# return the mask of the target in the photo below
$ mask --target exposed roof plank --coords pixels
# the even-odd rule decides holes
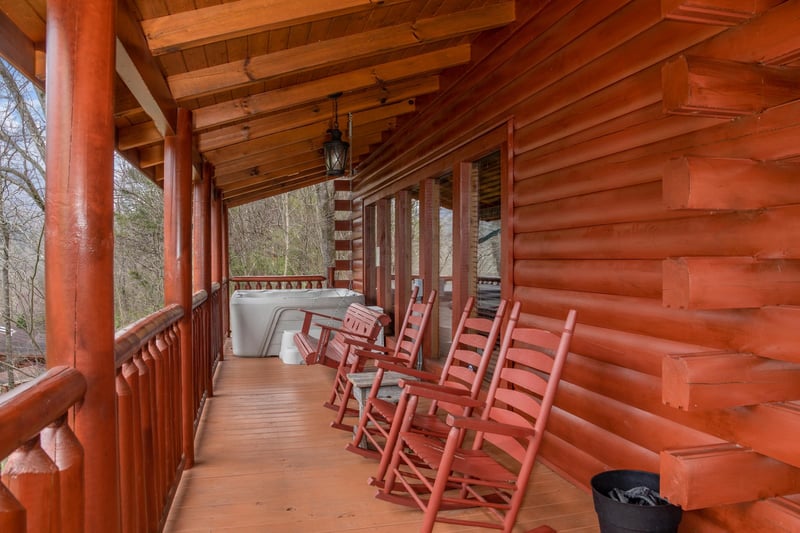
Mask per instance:
[[[198,134],[199,149],[203,152],[265,136],[284,130],[327,120],[329,108],[321,109],[317,104],[293,110],[269,115],[242,125],[231,126]],[[419,80],[412,80],[398,84],[390,89],[368,91],[362,94],[348,95],[339,100],[339,114],[354,113],[381,106],[388,107],[395,102],[393,109],[395,115],[413,111],[416,108],[412,99],[415,95],[424,94],[438,89],[438,77]]]
[[[254,151],[245,157],[223,161],[215,165],[216,175],[224,175],[250,169],[257,166],[264,166],[272,168],[283,159],[296,155],[312,153],[321,158],[322,143],[327,139],[323,131],[316,137],[306,137],[301,140],[289,144],[277,145],[264,151]],[[361,143],[369,144],[380,140],[381,133],[384,129],[385,122],[381,121],[355,128],[353,137]]]
[[[406,2],[410,0],[338,0],[334,2],[326,0],[240,0],[235,2],[231,2],[142,21],[142,26],[146,34],[151,51],[154,55],[158,55],[248,35],[253,33],[287,27],[345,14],[374,9],[381,5]]]
[[[470,58],[470,44],[465,44],[335,75],[305,83],[287,87],[196,109],[194,113],[194,126],[196,130],[220,125],[321,99],[336,92],[353,91],[401,79],[428,73],[467,63]]]
[[[211,94],[244,86],[270,78],[310,71],[317,68],[371,55],[379,54],[489,29],[510,23],[514,20],[514,1],[485,7],[374,30],[279,51],[242,60],[170,76],[168,82],[175,98],[179,100]]]

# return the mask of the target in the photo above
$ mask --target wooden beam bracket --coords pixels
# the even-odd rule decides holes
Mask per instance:
[[[686,449],[661,451],[660,494],[685,510],[694,510],[729,504],[751,502],[765,498],[800,493],[800,469],[757,453],[750,449],[727,443]]]
[[[662,303],[664,307],[687,309],[741,309],[780,305],[800,305],[800,259],[769,259],[761,260],[751,257],[681,257],[667,259],[662,262]]]
[[[662,15],[667,19],[720,26],[732,26],[740,24],[757,16],[775,5],[780,4],[782,0],[661,0]]]
[[[800,399],[800,365],[761,357],[751,354],[724,352],[707,352],[690,354],[668,355],[662,360],[662,400],[665,404],[685,411],[728,408],[772,402],[794,401]]]
[[[670,160],[664,168],[662,184],[662,202],[667,209],[736,210],[752,210],[800,203],[800,189],[797,177],[800,173],[800,164],[783,162],[761,162],[748,159],[687,156]]]
[[[665,113],[717,118],[734,118],[761,113],[765,110],[800,98],[800,68],[786,68],[693,56],[680,56],[664,64],[662,71],[663,105]]]

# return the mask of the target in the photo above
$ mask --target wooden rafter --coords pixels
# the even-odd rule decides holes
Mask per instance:
[[[318,42],[171,76],[167,79],[174,96],[178,101],[234,89],[276,77],[306,72],[325,66],[330,66],[356,58],[360,58],[442,40],[481,31],[508,24],[514,20],[514,1],[417,21]]]
[[[240,0],[142,21],[142,26],[147,36],[149,47],[154,55],[164,54],[263,31],[285,28],[295,25],[376,8],[381,6],[406,2],[410,0],[339,0],[333,3],[328,0],[304,0],[300,3],[296,0]]]
[[[292,128],[327,120],[329,111],[327,105],[324,110],[317,104],[275,114],[251,121],[246,124],[230,126],[198,134],[200,151],[212,150],[272,134]],[[413,98],[417,95],[438,90],[438,78],[424,80],[411,80],[395,87],[390,93],[380,90],[345,96],[339,100],[339,110],[340,116],[349,112],[356,113],[379,107],[392,108],[395,115],[413,111],[415,102]]]
[[[381,86],[394,81],[437,71],[466,63],[470,58],[470,45],[465,44],[407,58],[314,80],[309,82],[198,108],[194,111],[195,129],[200,130],[275,111],[323,99],[331,94],[346,91],[350,92],[376,86]]]

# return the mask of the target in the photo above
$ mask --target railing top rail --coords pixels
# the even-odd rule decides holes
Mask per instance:
[[[205,302],[208,298],[208,294],[205,290],[201,290],[193,293],[193,309],[197,308]]]
[[[142,347],[159,333],[165,330],[184,316],[183,308],[177,304],[171,304],[121,329],[116,333],[115,342],[115,361],[117,369],[126,362]]]
[[[270,281],[274,282],[285,281],[326,281],[328,277],[321,275],[291,275],[289,276],[234,276],[230,278],[230,282],[243,282]]]
[[[220,290],[221,286],[222,285],[218,282],[212,282],[211,289],[212,294],[217,292]]]
[[[50,368],[46,373],[0,397],[0,458],[6,457],[13,451],[38,434],[46,427],[64,414],[73,405],[82,399],[86,391],[86,382],[84,377],[77,369],[65,366]]]

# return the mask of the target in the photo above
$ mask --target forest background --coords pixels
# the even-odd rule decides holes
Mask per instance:
[[[46,344],[44,271],[47,267],[44,251],[45,167],[46,128],[43,93],[5,62],[0,61],[0,393],[33,378],[42,371]],[[332,264],[333,191],[329,182],[230,209],[229,214],[230,275],[272,275],[325,274],[327,265]],[[115,246],[114,269],[116,327],[122,327],[163,307],[163,195],[161,189],[122,158],[117,156],[115,163]]]

